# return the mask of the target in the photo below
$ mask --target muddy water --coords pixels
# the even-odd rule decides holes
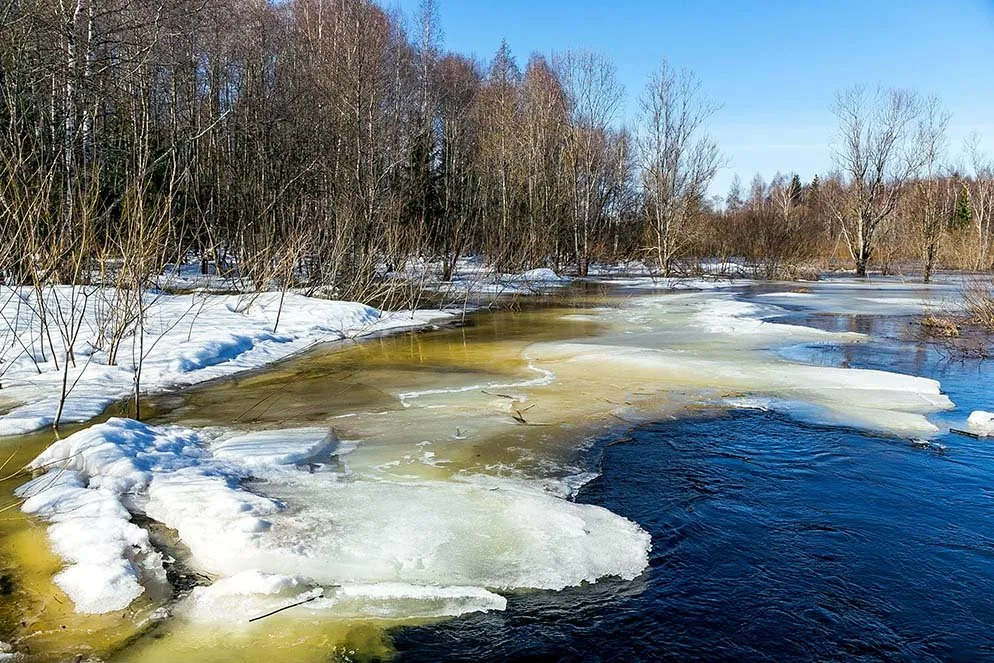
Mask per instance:
[[[70,655],[102,655],[119,649],[140,631],[138,624],[144,623],[155,608],[170,597],[161,595],[147,595],[136,601],[125,612],[100,615],[81,615],[75,611],[72,603],[51,580],[63,566],[63,561],[52,552],[45,534],[45,525],[22,513],[13,491],[24,479],[15,474],[17,468],[22,467],[57,438],[53,432],[45,431],[16,438],[0,439],[0,454],[6,462],[3,477],[14,476],[0,483],[0,563],[0,641],[16,640],[20,651],[40,661],[61,660]],[[62,431],[63,437],[86,426],[74,426]]]
[[[879,415],[890,436],[921,427],[924,417],[848,403],[852,398],[830,398],[809,383],[784,357],[836,367],[832,347],[863,343],[867,339],[817,336],[803,330],[743,326],[726,316],[717,323],[691,323],[710,301],[735,302],[729,294],[688,293],[633,299],[626,296],[588,297],[575,307],[475,314],[462,327],[386,337],[351,345],[325,347],[269,369],[150,400],[153,423],[254,430],[321,424],[332,428],[338,438],[357,447],[338,461],[356,481],[443,482],[479,475],[547,483],[547,491],[567,497],[596,467],[600,442],[619,439],[631,427],[683,417],[752,396],[797,400],[821,413],[813,417],[820,422],[851,418],[859,425]],[[393,656],[391,629],[427,623],[393,613],[389,619],[333,618],[293,609],[250,625],[201,624],[182,615],[161,619],[156,610],[170,601],[148,594],[124,611],[100,616],[79,616],[50,579],[62,564],[46,546],[44,526],[9,508],[0,524],[0,566],[4,575],[1,638],[44,661],[82,653],[119,661],[364,660]],[[52,441],[51,433],[3,441],[4,455],[16,452],[7,467],[20,467]],[[157,531],[161,544],[180,560],[184,584],[212,580],[183,565],[184,548],[165,531]],[[620,595],[641,593],[639,579],[632,583],[613,581],[598,585]],[[2,483],[4,504],[13,503],[14,480]],[[517,592],[511,598],[526,601],[531,592]]]
[[[341,438],[363,440],[363,450],[349,461],[363,467],[394,463],[423,478],[444,478],[463,471],[539,475],[575,473],[582,467],[582,439],[592,439],[618,421],[602,416],[575,422],[571,413],[552,407],[558,396],[550,393],[546,402],[521,402],[502,392],[541,378],[521,356],[525,347],[536,342],[586,338],[603,331],[603,326],[585,319],[565,319],[583,309],[531,308],[526,311],[483,312],[470,316],[460,327],[383,337],[363,342],[323,347],[271,368],[146,401],[142,409],[153,414],[151,423],[181,423],[188,426],[221,426],[248,430],[329,422]],[[264,659],[294,645],[294,660],[326,660],[329,655],[359,659],[388,655],[383,622],[302,622],[292,617],[273,617],[257,632],[231,632],[223,642],[215,642],[214,630],[158,623],[153,613],[166,597],[145,596],[122,613],[79,615],[51,579],[63,562],[49,550],[43,525],[18,511],[13,491],[20,481],[15,478],[2,483],[2,504],[8,507],[0,517],[0,571],[3,575],[0,641],[17,640],[19,650],[29,652],[39,660],[58,660],[67,655],[84,654],[120,660],[172,660],[196,650],[198,661],[228,660],[236,649]],[[464,421],[437,427],[418,409],[410,409],[398,394],[465,389],[472,386],[447,422]],[[47,431],[2,442],[9,473],[25,464],[57,438]],[[602,299],[587,298],[582,306],[604,304]],[[127,415],[124,404],[107,415]],[[63,430],[63,437],[86,426]],[[426,453],[426,441],[436,445]]]

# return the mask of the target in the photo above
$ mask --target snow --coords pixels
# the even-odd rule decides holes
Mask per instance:
[[[594,263],[589,266],[587,274],[591,277],[619,276],[626,277],[651,277],[656,270],[650,269],[643,261],[628,261],[619,263]],[[687,265],[689,271],[705,274],[712,277],[735,278],[746,277],[753,274],[755,270],[741,262],[710,260],[698,262],[695,270],[693,265]],[[666,279],[666,281],[679,282],[682,278]],[[694,280],[691,276],[690,280]]]
[[[23,660],[23,656],[14,650],[13,646],[6,642],[0,641],[0,662],[14,662]]]
[[[699,305],[700,310],[692,317],[692,323],[704,328],[713,334],[743,335],[773,334],[814,340],[828,338],[855,340],[862,339],[863,335],[854,333],[840,334],[804,326],[779,323],[770,323],[763,319],[785,314],[786,311],[770,306],[764,306],[732,299],[709,299]]]
[[[192,601],[210,617],[261,609],[272,603],[266,597],[335,586],[338,599],[366,597],[379,603],[422,602],[418,614],[438,615],[504,607],[503,600],[491,590],[560,589],[610,576],[634,579],[648,564],[649,537],[639,526],[602,508],[572,503],[549,494],[540,482],[467,476],[454,481],[359,479],[322,465],[293,469],[301,462],[329,456],[338,444],[326,429],[312,428],[235,434],[225,431],[149,425],[126,419],[111,419],[54,443],[30,464],[48,472],[21,488],[26,510],[52,522],[47,534],[67,566],[55,579],[81,612],[107,612],[124,608],[162,575],[162,560],[149,546],[146,532],[129,521],[133,510],[174,529],[191,554],[194,567],[221,578],[214,588],[198,591]],[[265,494],[251,491],[244,479],[261,478]],[[229,604],[240,594],[249,594],[240,612]],[[367,606],[391,615],[393,608]]]
[[[531,296],[541,294],[567,285],[573,281],[568,277],[558,275],[550,268],[538,268],[515,274],[507,274],[479,267],[471,268],[463,266],[455,274],[451,281],[439,282],[426,282],[426,289],[450,296],[473,297]]]
[[[101,613],[124,609],[145,590],[140,581],[163,583],[165,579],[161,557],[151,546],[146,531],[130,522],[130,514],[120,501],[120,495],[106,488],[87,487],[84,475],[69,470],[57,469],[30,482],[18,489],[18,495],[27,499],[21,507],[24,512],[42,517],[53,523],[47,531],[54,550],[68,565],[53,578],[55,582],[72,600],[78,612]]]
[[[742,285],[743,281],[735,281],[710,278],[683,277],[677,278],[644,277],[628,278],[595,279],[595,282],[604,283],[629,289],[646,290],[713,290],[729,288],[735,286]]]
[[[756,296],[766,302],[828,313],[882,315],[916,315],[926,311],[933,311],[947,313],[962,310],[962,283],[948,279],[929,284],[908,281],[895,277],[878,277],[866,280],[843,278],[830,278],[815,282],[804,283],[802,288],[793,285],[793,290],[761,293]]]
[[[994,435],[994,413],[983,411],[973,411],[967,421],[971,430],[984,435]]]
[[[546,283],[569,282],[569,278],[558,276],[552,269],[546,268],[533,269],[510,277],[507,280],[517,283]]]
[[[135,374],[141,356],[141,387],[147,393],[197,383],[264,366],[302,351],[318,343],[341,340],[384,331],[419,327],[451,316],[437,309],[390,313],[357,303],[325,300],[292,293],[265,293],[254,295],[223,295],[196,293],[189,295],[149,294],[143,347],[132,332],[122,342],[116,365],[109,365],[108,328],[112,324],[107,304],[114,296],[110,289],[94,288],[87,290],[62,286],[49,289],[41,303],[32,289],[0,287],[0,316],[5,320],[0,337],[0,436],[18,435],[51,425],[55,420],[62,388],[64,360],[66,343],[53,327],[60,314],[67,318],[73,314],[68,303],[75,298],[77,319],[81,316],[80,334],[73,344],[76,362],[67,373],[68,396],[60,422],[65,423],[84,422],[100,414],[107,406],[132,394]],[[49,324],[49,334],[43,333],[39,312],[45,310]],[[57,350],[50,349],[49,335]]]

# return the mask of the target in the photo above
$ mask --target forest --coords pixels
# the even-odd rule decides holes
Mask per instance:
[[[693,272],[703,259],[738,260],[766,279],[795,278],[828,269],[914,270],[927,281],[936,269],[990,270],[993,261],[994,162],[977,147],[948,145],[949,115],[938,100],[909,90],[852,88],[838,92],[831,108],[838,122],[833,171],[804,182],[783,163],[783,175],[734,185],[723,199],[709,191],[716,172],[728,164],[707,129],[722,100],[708,98],[705,81],[664,61],[638,94],[638,119],[626,125],[622,112],[626,93],[610,60],[589,50],[532,55],[522,65],[505,45],[485,63],[444,49],[435,3],[426,0],[417,16],[406,17],[368,0],[173,0],[6,0],[0,10],[0,278],[12,286],[91,282],[140,289],[169,264],[196,262],[206,272],[236,274],[257,290],[317,286],[339,298],[366,300],[413,258],[439,265],[439,278],[451,280],[459,258],[478,254],[500,271],[544,267],[584,277],[592,264],[637,260],[662,277]]]

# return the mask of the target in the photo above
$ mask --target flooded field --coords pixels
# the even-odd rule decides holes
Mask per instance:
[[[867,504],[888,504],[913,471],[884,482],[875,474],[822,471],[822,459],[858,465],[861,453],[882,465],[888,453],[951,457],[968,443],[966,492],[979,490],[976,464],[991,463],[980,442],[949,439],[946,428],[985,404],[976,366],[950,366],[907,333],[923,303],[946,305],[954,296],[955,284],[923,287],[886,281],[721,287],[713,290],[656,293],[620,286],[559,305],[474,314],[461,326],[324,347],[267,369],[151,399],[145,424],[113,419],[61,440],[43,455],[44,473],[25,488],[23,477],[5,481],[0,550],[4,596],[0,639],[42,662],[82,653],[113,661],[263,661],[292,652],[293,660],[497,658],[534,652],[569,659],[624,638],[636,655],[657,655],[668,641],[674,658],[708,651],[702,625],[722,616],[676,590],[682,582],[695,582],[692,594],[709,595],[732,583],[754,617],[776,608],[761,598],[771,586],[786,595],[791,588],[758,571],[774,563],[789,565],[786,547],[755,548],[747,561],[713,551],[736,549],[736,531],[775,531],[796,519],[796,509],[855,489]],[[852,548],[835,538],[810,545],[853,571],[877,565],[891,552],[886,544]],[[54,439],[50,432],[0,441],[10,474],[43,452]],[[972,548],[960,569],[986,587],[994,574]],[[842,655],[838,629],[827,625],[822,646],[796,654]],[[848,512],[826,507],[817,527],[836,528]],[[723,491],[733,486],[765,498],[761,505],[729,498]],[[925,470],[956,480],[962,465],[926,463]],[[830,489],[786,491],[822,476],[835,476]],[[762,655],[729,635],[725,655]],[[90,582],[93,568],[118,569],[102,584]],[[852,524],[853,540],[882,534]],[[823,590],[797,584],[796,601]],[[118,534],[111,544],[92,533],[102,527]],[[973,527],[980,513],[967,511],[963,525]],[[753,459],[764,469],[742,478]],[[865,519],[893,518],[883,507]],[[894,638],[918,637],[912,626]],[[647,630],[637,637],[622,622]],[[971,594],[977,610],[991,605]],[[896,648],[902,655],[934,651]],[[881,602],[901,599],[882,590]]]

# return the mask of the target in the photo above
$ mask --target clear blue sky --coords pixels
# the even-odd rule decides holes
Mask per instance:
[[[829,109],[836,90],[855,84],[908,87],[940,96],[952,116],[950,131],[951,157],[960,154],[963,139],[973,130],[983,133],[985,149],[994,154],[994,0],[773,0],[769,1],[667,0],[439,0],[445,48],[488,61],[505,38],[522,68],[532,52],[550,53],[571,48],[590,48],[611,57],[627,90],[626,121],[633,122],[638,98],[648,75],[662,59],[697,72],[709,96],[723,105],[709,127],[730,164],[719,175],[711,191],[723,195],[736,172],[746,187],[756,171],[769,179],[777,170],[798,172],[805,180],[832,167],[829,147],[836,125]],[[396,6],[413,16],[419,0],[385,0],[386,6]]]

